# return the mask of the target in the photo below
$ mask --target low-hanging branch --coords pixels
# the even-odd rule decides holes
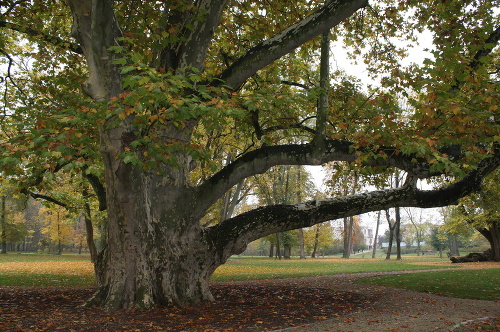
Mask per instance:
[[[208,229],[214,244],[218,249],[222,250],[228,247],[244,249],[248,243],[264,236],[278,232],[311,226],[317,223],[361,214],[372,211],[376,211],[398,206],[428,208],[457,204],[459,199],[480,189],[483,179],[500,165],[500,155],[494,155],[481,161],[476,169],[472,170],[462,179],[443,188],[432,190],[422,190],[417,188],[415,181],[408,181],[401,187],[393,189],[380,190],[341,197],[315,200],[304,203],[289,205],[271,205],[258,208],[222,222]]]

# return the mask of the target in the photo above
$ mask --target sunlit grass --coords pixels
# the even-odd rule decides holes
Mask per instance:
[[[95,285],[95,278],[93,270],[93,265],[89,262],[66,262],[62,261],[56,262],[35,262],[14,262],[0,263],[0,285],[7,286],[91,286]]]

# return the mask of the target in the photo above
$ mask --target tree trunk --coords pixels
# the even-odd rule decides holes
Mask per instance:
[[[346,217],[348,218],[344,218],[344,247],[343,258],[347,259],[350,258],[350,255],[352,251],[352,240],[354,221],[353,217]]]
[[[316,225],[316,231],[314,241],[313,250],[311,256],[311,258],[316,258],[317,251],[319,243],[320,228],[319,225]]]
[[[305,249],[304,234],[303,229],[301,228],[297,231],[299,231],[299,239],[300,255],[300,259],[306,259]]]
[[[269,258],[273,258],[274,256],[274,245],[272,242],[270,245],[269,254]]]
[[[417,235],[417,256],[420,256],[421,254],[421,232],[417,229],[416,233]]]
[[[491,247],[494,261],[500,262],[500,223],[498,222],[494,222],[490,227],[490,232],[492,236]]]
[[[395,209],[395,219],[396,217],[395,232],[396,241],[397,251],[397,260],[401,260],[402,259],[401,254],[401,237],[400,230],[401,220],[400,213],[400,209],[401,208],[397,207]]]
[[[386,260],[389,260],[391,256],[392,247],[394,238],[394,234],[396,223],[391,223],[390,217],[389,210],[385,210],[389,228],[389,234],[388,247],[386,255]]]
[[[291,257],[291,246],[288,244],[286,244],[282,247],[284,247],[283,254],[284,259],[290,259]]]
[[[400,207],[395,207],[395,232],[397,251],[397,260],[401,260],[402,259],[401,254],[401,237],[400,230],[401,224]],[[399,174],[399,172],[396,172],[395,181],[395,186],[396,188],[400,187]]]
[[[477,230],[488,240],[493,256],[493,260],[496,261],[500,261],[500,222],[493,221],[490,225],[488,229],[485,228]]]
[[[92,221],[91,214],[91,210],[90,205],[87,200],[89,196],[87,189],[82,190],[82,195],[84,199],[84,220],[86,231],[86,237],[87,243],[89,250],[92,263],[95,263],[97,259],[97,249],[94,240],[94,234]]]
[[[375,258],[376,256],[376,251],[378,239],[378,235],[379,227],[380,223],[381,211],[378,211],[377,218],[376,230],[375,233],[373,243],[373,247],[372,258]]]
[[[457,235],[449,234],[448,237],[448,241],[450,252],[450,256],[460,256],[458,245],[459,246]]]
[[[124,164],[111,153],[104,153],[108,212],[106,248],[100,253],[96,262],[96,268],[98,279],[98,290],[86,304],[101,306],[108,310],[127,308],[148,309],[157,305],[167,304],[184,305],[200,301],[213,301],[209,288],[209,278],[216,268],[225,262],[230,255],[229,251],[215,248],[199,223],[199,219],[192,219],[198,214],[191,204],[185,204],[194,201],[189,189],[183,185],[185,174],[183,168],[172,168],[170,173],[161,175],[154,172],[149,173],[131,164]]]
[[[280,232],[277,232],[276,235],[276,259],[277,257],[280,261],[282,259],[281,246],[281,239]]]
[[[6,197],[1,195],[0,200],[0,210],[1,208],[0,215],[1,230],[2,229],[0,236],[2,238],[0,239],[1,243],[1,254],[7,254],[7,242],[6,221]]]

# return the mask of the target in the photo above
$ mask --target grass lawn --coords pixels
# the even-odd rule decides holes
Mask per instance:
[[[12,254],[0,255],[0,286],[95,286],[95,279],[93,266],[88,255],[74,255],[70,254],[66,255],[28,254],[27,253],[19,254]]]
[[[362,279],[357,282],[368,284],[394,287],[426,292],[430,292],[453,297],[473,299],[490,300],[500,300],[500,268],[492,268],[494,269],[476,270],[466,270],[438,271],[421,273],[384,276]]]
[[[405,256],[403,261],[390,260],[354,258],[350,259],[330,258],[278,260],[265,257],[233,257],[224,265],[218,268],[212,277],[212,281],[243,280],[249,280],[349,273],[368,272],[423,270],[459,266],[448,264],[448,260],[430,256]],[[93,268],[88,255],[73,255],[19,254],[0,255],[0,286],[95,286],[95,280]],[[466,285],[470,289],[472,285],[477,285],[477,289],[470,292],[471,296],[479,294],[485,299],[499,299],[500,269],[487,270],[432,272],[377,278],[362,281],[397,287],[406,288],[445,294],[460,297],[470,297],[462,294],[457,295],[451,291]]]
[[[266,279],[275,278],[298,277],[319,275],[340,274],[366,272],[393,271],[429,269],[443,268],[443,266],[428,264],[443,260],[436,258],[429,258],[425,259],[415,256],[401,261],[378,259],[367,259],[355,258],[351,259],[331,258],[323,258],[300,260],[296,258],[289,260],[277,260],[272,258],[262,257],[236,257],[231,259],[224,265],[218,268],[212,277],[213,281]]]

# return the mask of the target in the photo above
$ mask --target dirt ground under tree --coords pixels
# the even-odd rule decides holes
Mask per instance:
[[[225,282],[214,283],[212,287],[216,302],[201,304],[183,309],[169,307],[146,311],[130,311],[106,312],[96,308],[81,308],[77,306],[92,294],[93,288],[77,288],[59,287],[47,288],[25,287],[0,287],[0,331],[207,331],[303,331],[449,331],[481,331],[485,325],[500,329],[500,301],[483,301],[458,299],[433,294],[355,283],[358,278],[390,273],[362,273],[357,274],[251,281]],[[500,267],[500,263],[483,264],[469,263],[466,268]],[[410,272],[389,272],[393,274]]]

